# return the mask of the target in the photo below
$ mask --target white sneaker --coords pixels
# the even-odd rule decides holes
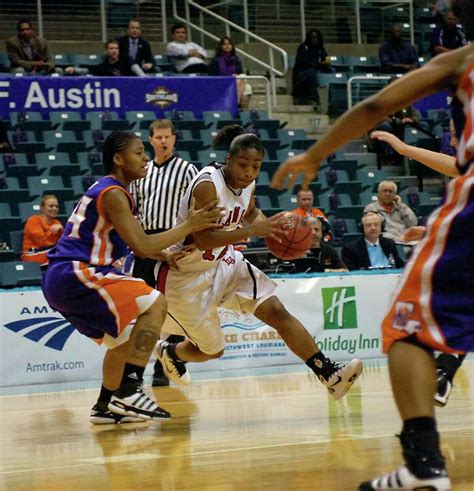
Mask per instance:
[[[394,489],[405,490],[419,490],[442,491],[448,491],[452,489],[450,480],[445,469],[440,469],[430,477],[421,479],[412,474],[406,466],[402,466],[392,473],[380,476],[370,481],[363,482],[359,487],[359,491],[388,490]]]
[[[138,384],[136,390],[133,394],[123,397],[118,390],[112,397],[108,405],[108,409],[112,412],[123,416],[136,417],[146,420],[154,420],[169,419],[171,416],[169,412],[159,407],[154,399],[147,395],[143,390],[142,386]]]
[[[188,385],[191,380],[190,374],[186,367],[185,363],[181,361],[173,359],[167,352],[168,342],[161,340],[156,344],[156,351],[157,357],[161,363],[165,374],[168,378],[177,384],[182,385]]]
[[[113,424],[136,423],[143,422],[146,420],[140,417],[130,416],[126,416],[119,414],[114,413],[109,410],[105,411],[100,410],[95,406],[91,409],[91,413],[89,419],[90,423],[96,425]]]
[[[323,376],[319,376],[320,381],[326,386],[329,392],[336,401],[342,398],[361,374],[363,369],[362,361],[358,359],[353,359],[346,365],[342,365],[332,362],[332,367],[333,371],[330,377],[326,380]]]

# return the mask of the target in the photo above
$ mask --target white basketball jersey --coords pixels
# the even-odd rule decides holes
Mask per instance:
[[[244,189],[238,190],[231,189],[225,182],[223,169],[224,165],[216,162],[205,167],[197,174],[188,187],[187,190],[180,203],[177,220],[177,225],[183,223],[187,218],[193,192],[197,184],[207,181],[214,184],[218,201],[217,206],[225,208],[225,215],[220,221],[223,225],[223,230],[235,230],[248,209],[251,197],[255,187],[255,181],[250,185]],[[191,254],[179,261],[180,270],[184,272],[187,271],[201,271],[211,269],[225,256],[226,252],[231,245],[203,251],[195,250]],[[189,237],[182,242],[177,246],[180,248],[187,244],[192,243],[192,237]]]

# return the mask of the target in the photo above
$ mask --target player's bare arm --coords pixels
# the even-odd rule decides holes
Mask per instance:
[[[467,59],[474,57],[474,46],[470,45],[445,54],[439,55],[423,67],[407,74],[381,91],[358,104],[352,109],[341,116],[328,133],[304,153],[290,159],[279,168],[275,173],[272,180],[272,186],[276,188],[293,187],[299,173],[304,172],[304,188],[308,187],[315,176],[322,160],[343,145],[353,140],[372,128],[387,115],[407,106],[419,99],[456,84]],[[289,176],[289,182],[285,183],[286,176]]]
[[[456,177],[459,176],[459,171],[455,164],[456,164],[456,157],[409,145],[405,143],[392,134],[384,131],[375,131],[371,133],[371,138],[387,143],[396,151],[400,154],[406,156],[419,162],[436,171],[452,177]]]
[[[215,207],[216,201],[212,200],[198,212],[193,209],[191,213],[192,223],[189,220],[178,226],[168,231],[153,235],[146,235],[142,228],[131,212],[129,200],[123,191],[116,189],[112,189],[104,195],[102,205],[104,211],[116,230],[120,236],[133,252],[142,257],[149,257],[160,256],[162,251],[171,245],[183,239],[188,235],[196,231],[205,228],[210,228],[218,226],[215,221],[220,215],[220,210]]]

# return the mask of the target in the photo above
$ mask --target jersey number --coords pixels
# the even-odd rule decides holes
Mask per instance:
[[[224,248],[217,257],[212,253],[213,249],[209,249],[204,251],[203,255],[203,259],[209,261],[220,260],[226,253],[228,249],[228,246],[225,246]]]
[[[88,206],[93,200],[91,197],[83,196],[68,221],[68,223],[72,223],[73,225],[69,236],[75,238],[80,239],[79,229],[81,224],[85,219],[86,210]]]

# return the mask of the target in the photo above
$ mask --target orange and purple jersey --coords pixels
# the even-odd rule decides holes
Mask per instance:
[[[451,181],[442,205],[432,213],[429,219],[425,236],[417,246],[405,269],[404,274],[399,284],[389,311],[383,322],[383,352],[388,352],[393,342],[414,334],[421,343],[433,349],[449,353],[460,353],[474,350],[474,304],[473,300],[474,284],[474,242],[472,234],[474,227],[474,139],[473,131],[474,105],[474,64],[471,64],[460,81],[456,96],[458,100],[457,109],[463,108],[462,119],[460,112],[453,114],[458,129],[459,145],[457,163],[461,176]]]
[[[102,207],[103,196],[109,191],[117,188],[123,191],[130,203],[130,209],[134,211],[134,201],[126,187],[113,177],[107,176],[95,182],[87,191],[76,206],[67,223],[63,234],[56,246],[52,249],[48,255],[49,260],[75,260],[98,266],[110,265],[127,254],[128,248],[104,213]]]

